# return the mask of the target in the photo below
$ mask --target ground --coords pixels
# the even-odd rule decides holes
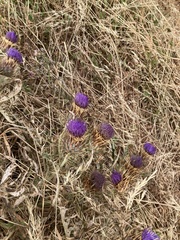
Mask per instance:
[[[27,1],[17,0],[0,0],[0,32],[3,37],[9,29],[15,31],[20,39],[16,47],[22,53],[24,61],[17,77],[22,82],[21,91],[0,105],[0,240],[23,240],[65,240],[106,240],[111,239],[116,240],[141,239],[142,230],[148,227],[158,234],[162,240],[178,240],[180,232],[179,212],[180,208],[180,193],[179,189],[180,169],[180,49],[180,6],[177,0],[90,0],[50,0],[31,0]],[[89,108],[80,116],[87,123],[88,129],[80,144],[74,148],[69,146],[72,142],[66,128],[67,122],[77,116],[73,109],[74,96],[78,91],[87,94],[90,100]],[[115,130],[115,136],[103,146],[94,147],[94,132],[100,122],[109,122]],[[94,190],[90,185],[90,175],[95,170],[100,172],[107,178],[102,190]],[[140,169],[132,169],[128,162],[133,153],[144,157],[145,166]],[[125,179],[117,186],[113,186],[110,180],[112,170],[120,171]],[[157,152],[153,157],[144,153],[143,146],[146,141],[156,146]],[[13,81],[1,90],[1,96],[12,91]]]

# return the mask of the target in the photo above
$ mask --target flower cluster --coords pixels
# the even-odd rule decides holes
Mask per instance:
[[[83,93],[79,92],[75,94],[73,106],[73,111],[76,117],[74,118],[76,119],[71,119],[67,124],[67,129],[71,136],[77,138],[82,138],[85,133],[87,129],[87,124],[80,118],[82,117],[81,115],[84,110],[86,110],[89,104],[89,100],[88,96]],[[98,128],[97,133],[98,131],[98,137],[99,137],[104,140],[110,140],[114,135],[114,130],[112,126],[108,123],[101,123]]]
[[[71,137],[72,142],[75,138],[76,143],[82,141],[82,138],[85,134],[87,130],[87,123],[83,120],[82,119],[82,115],[78,116],[79,110],[77,109],[86,110],[89,104],[89,100],[88,96],[83,93],[79,92],[77,94],[76,92],[74,99],[74,103],[73,103],[75,107],[74,110],[75,118],[68,121],[67,126],[67,130]],[[103,123],[100,123],[96,130],[95,139],[94,137],[95,147],[100,144],[106,142],[112,138],[114,136],[115,132],[113,128],[110,124],[106,122],[101,122]],[[96,172],[93,172],[90,178],[90,182],[92,187],[98,190],[102,189],[103,186],[105,181],[105,177],[100,173],[98,171],[94,171]],[[131,166],[131,170],[134,169],[138,169],[143,167],[144,166],[143,157],[140,155],[132,155],[130,158],[129,163]],[[119,171],[113,170],[110,176],[111,183],[116,186],[117,185],[123,180],[122,174]],[[151,155],[154,155],[156,151],[156,147],[154,146],[150,143],[145,143],[143,147],[146,152]],[[132,171],[129,173],[132,174]],[[126,179],[126,174],[125,177]]]
[[[90,180],[89,180],[91,187],[97,190],[101,190],[105,183],[105,176],[101,173],[97,171],[96,171],[92,172],[92,173],[90,177]],[[116,186],[117,185],[122,181],[122,174],[120,172],[113,170],[111,175],[110,176],[111,183]]]
[[[67,129],[71,136],[75,138],[79,138],[79,139],[83,137],[83,136],[87,130],[87,124],[81,119],[77,117],[74,119],[71,119],[67,124]],[[76,94],[74,100],[74,112],[76,116],[78,116],[81,111],[81,109],[85,110],[88,106],[89,102],[88,96],[87,96],[84,94],[79,92],[79,93]]]
[[[22,54],[15,48],[12,46],[16,43],[17,43],[18,38],[15,32],[11,31],[8,31],[2,41],[1,46],[0,46],[2,51],[5,51],[5,54],[3,58],[1,59],[0,64],[0,74],[4,76],[11,77],[17,75],[17,74],[19,71],[19,64],[22,64],[23,62]]]
[[[73,106],[73,111],[75,115],[75,118],[68,121],[66,126],[67,130],[70,135],[71,139],[67,138],[66,141],[66,150],[75,150],[79,149],[79,147],[84,138],[83,138],[87,130],[87,123],[83,120],[81,114],[82,116],[83,111],[88,107],[89,102],[89,98],[85,94],[78,92],[75,96]]]
[[[18,68],[19,70],[19,65],[23,63],[23,59],[22,55],[15,47],[18,41],[18,35],[13,31],[8,31],[3,38],[0,46],[5,54],[4,58],[0,62],[0,74],[4,76],[12,77]],[[88,124],[84,121],[82,117],[82,113],[86,111],[89,105],[89,97],[83,93],[79,92],[75,94],[73,105],[73,111],[76,117],[68,121],[66,127],[71,139],[82,139],[87,131]],[[95,136],[94,140],[95,144],[100,146],[102,143],[106,143],[114,137],[115,131],[112,125],[105,121],[105,122],[100,123],[95,132]],[[91,173],[89,180],[90,186],[94,189],[98,190],[102,190],[104,186],[106,181],[106,177],[99,171],[96,170]],[[130,156],[129,164],[136,170],[143,167],[143,158],[140,154]],[[119,185],[123,180],[124,174],[116,170],[112,170],[110,177],[111,184],[115,186]],[[149,229],[144,229],[141,236],[141,240],[160,240],[159,236],[156,233]],[[149,155],[154,156],[157,150],[157,149],[152,143],[146,142],[143,146],[144,151]]]

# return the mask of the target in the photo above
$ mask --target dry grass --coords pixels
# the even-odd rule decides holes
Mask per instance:
[[[20,39],[18,47],[23,54],[25,61],[20,77],[23,83],[21,92],[1,105],[0,118],[0,178],[7,176],[6,180],[0,185],[0,239],[5,240],[44,240],[79,239],[96,240],[111,239],[115,240],[140,239],[141,231],[148,226],[159,234],[162,240],[178,240],[180,201],[179,183],[180,173],[180,74],[180,40],[180,18],[178,0],[163,1],[159,0],[111,0],[107,1],[91,0],[40,1],[0,0],[1,35],[4,36],[7,30],[15,30]],[[89,94],[91,102],[89,109],[84,118],[88,123],[89,130],[84,144],[79,151],[67,151],[64,143],[67,137],[65,129],[66,123],[73,115],[71,111],[74,94],[79,91]],[[156,156],[148,159],[148,166],[130,179],[123,190],[121,184],[117,189],[111,186],[109,178],[112,169],[125,171],[126,162],[131,154],[140,152],[145,141],[154,143],[158,149]],[[113,125],[116,135],[108,146],[98,150],[93,149],[91,135],[92,130],[100,121],[107,121]],[[91,191],[87,185],[88,176],[95,169],[99,169],[107,178],[106,185],[102,191],[98,192]]]

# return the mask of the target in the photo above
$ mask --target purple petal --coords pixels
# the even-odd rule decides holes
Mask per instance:
[[[149,229],[144,229],[142,233],[142,240],[160,240],[160,237],[155,233],[151,230]]]
[[[21,63],[23,62],[22,56],[20,52],[14,48],[9,48],[7,51],[7,55],[8,57],[13,59],[18,62]]]

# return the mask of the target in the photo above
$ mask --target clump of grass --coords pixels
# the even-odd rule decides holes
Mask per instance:
[[[20,93],[7,101],[6,107],[0,106],[0,171],[1,191],[0,206],[1,210],[0,225],[0,239],[89,239],[140,239],[143,229],[152,229],[161,239],[178,240],[179,188],[178,178],[179,142],[179,45],[178,33],[179,29],[179,16],[178,7],[175,1],[169,0],[166,9],[162,0],[116,1],[66,1],[60,4],[56,1],[14,1],[0,1],[1,21],[1,37],[8,31],[15,31],[19,38],[18,49],[26,60],[20,70],[23,85]],[[89,176],[96,169],[108,179],[113,169],[124,174],[127,160],[130,161],[129,156],[140,154],[144,143],[153,143],[158,150],[154,157],[149,156],[148,163],[142,170],[132,168],[134,181],[124,181],[129,184],[121,192],[122,180],[116,188],[107,182],[102,191],[92,191],[86,185]],[[82,115],[83,121],[88,122],[88,131],[85,143],[78,151],[68,151],[64,146],[66,126],[68,121],[75,118],[72,108],[74,93],[87,93],[90,100],[87,113]],[[95,126],[105,122],[114,127],[115,135],[101,151],[94,149],[90,136]],[[100,154],[101,161],[96,161]],[[6,91],[11,91],[11,85]]]

